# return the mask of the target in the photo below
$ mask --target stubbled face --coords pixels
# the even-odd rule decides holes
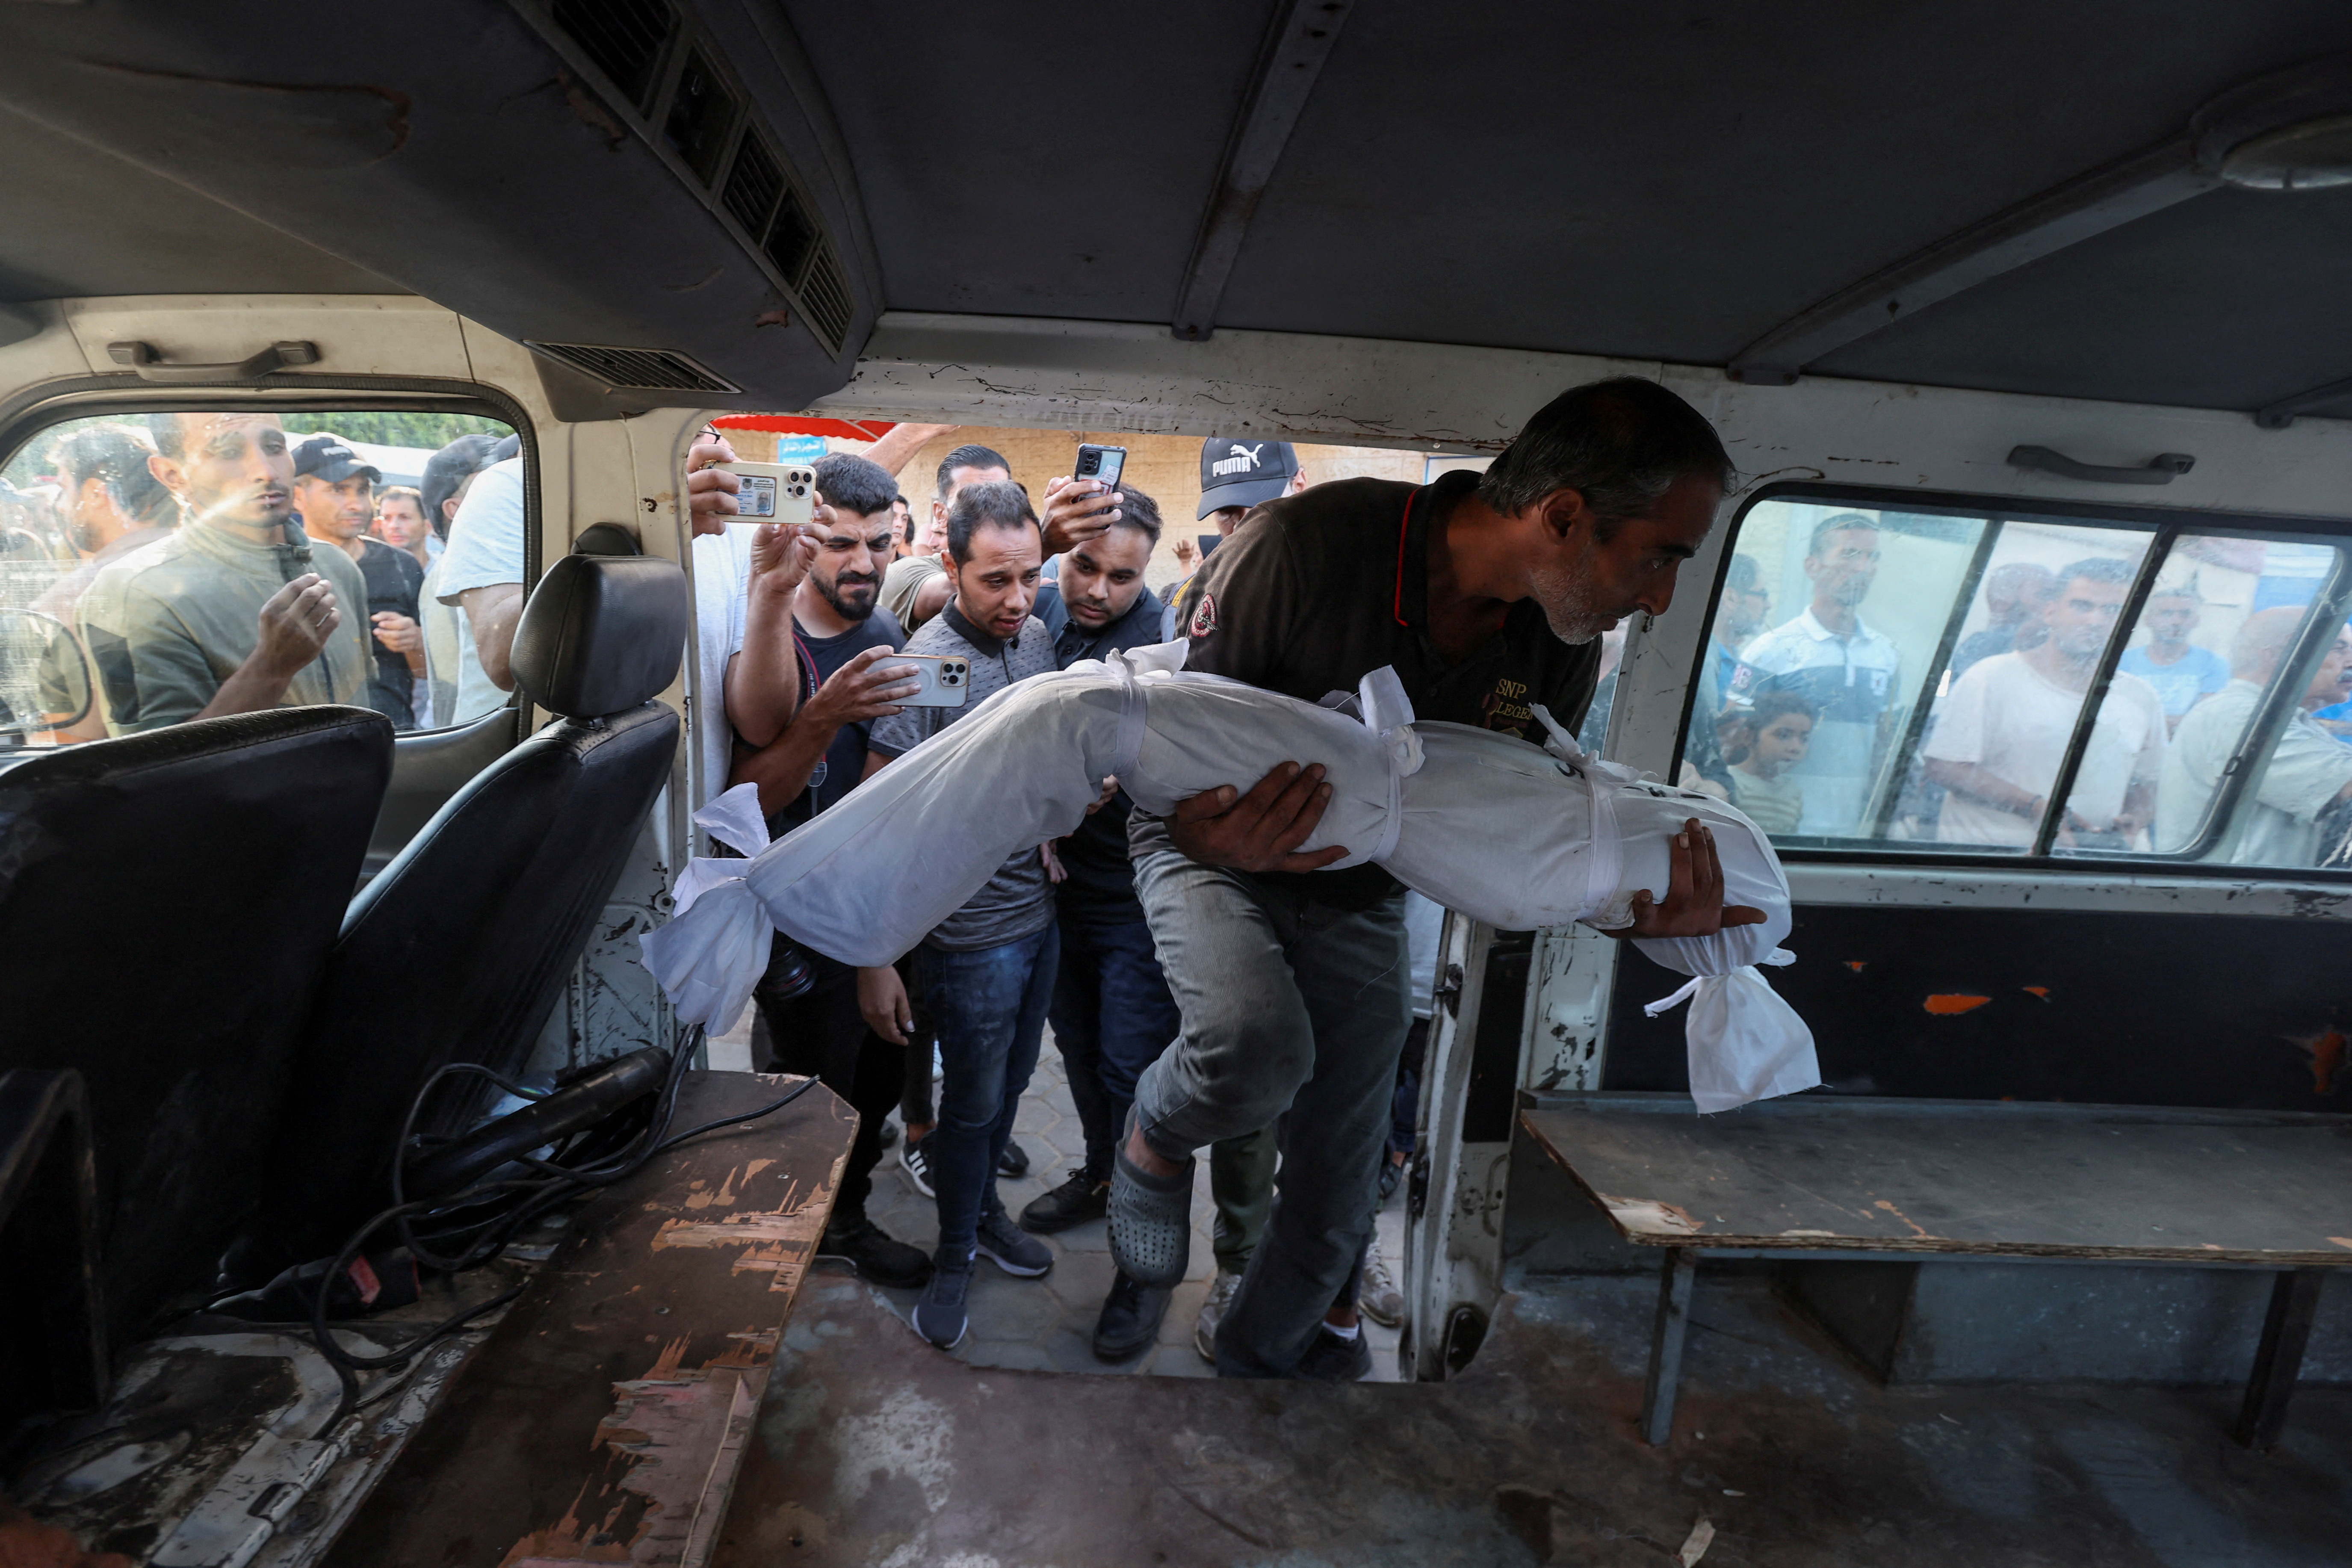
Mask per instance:
[[[835,613],[852,623],[868,619],[876,606],[881,577],[893,553],[894,515],[889,510],[863,516],[840,509],[827,508],[824,521],[826,529],[807,579]]]
[[[1801,761],[1808,751],[1814,721],[1796,712],[1781,713],[1756,730],[1753,747],[1755,762],[1761,770],[1771,775]]]
[[[2171,595],[2159,595],[2151,600],[2145,619],[2154,641],[2170,646],[2182,643],[2198,626],[2201,618],[2200,607],[2196,601]]]
[[[301,517],[304,531],[312,537],[347,545],[368,531],[375,516],[373,484],[364,473],[355,473],[332,484],[316,476],[304,476],[294,480],[295,505]]]
[[[1722,595],[1718,615],[1721,639],[1734,647],[1743,644],[1763,629],[1769,610],[1770,595],[1760,589],[1744,590],[1727,587]]]
[[[1042,570],[1042,541],[1037,526],[1025,522],[1017,528],[981,527],[971,534],[970,560],[961,563],[943,556],[960,612],[972,623],[998,638],[1010,639],[1019,633],[1034,601]]]
[[[2327,707],[2344,700],[2343,687],[2348,666],[2352,666],[2352,637],[2339,633],[2326,656],[2322,660],[2305,694],[2303,704],[2307,710]]]
[[[1529,585],[1555,636],[1570,644],[1587,643],[1638,611],[1659,616],[1670,606],[1680,564],[1693,556],[1704,542],[1722,497],[1721,488],[1707,479],[1677,479],[1649,512],[1624,520],[1604,542],[1587,513],[1558,534],[1548,533],[1540,557],[1529,565]],[[1538,504],[1548,509],[1563,504],[1582,507],[1574,491],[1560,491]]]
[[[2063,583],[2042,613],[2053,647],[2069,662],[2083,663],[2095,659],[2104,648],[2126,596],[2127,584],[2075,578]]]
[[[1807,557],[1803,566],[1807,575],[1813,582],[1816,599],[1851,608],[1859,605],[1869,595],[1881,563],[1880,537],[1876,529],[1841,529],[1823,537],[1821,554]]]
[[[427,526],[416,502],[406,496],[386,498],[381,504],[379,517],[383,538],[396,548],[415,551],[426,535]]]
[[[186,413],[179,415],[183,450],[177,458],[159,455],[150,460],[156,477],[179,498],[194,522],[256,531],[280,528],[293,512],[292,458],[285,433],[275,415]]]
[[[1129,613],[1145,590],[1143,575],[1152,553],[1152,540],[1140,530],[1114,524],[1107,532],[1073,549],[1064,557],[1059,574],[1060,592],[1071,619],[1090,631],[1100,631]]]

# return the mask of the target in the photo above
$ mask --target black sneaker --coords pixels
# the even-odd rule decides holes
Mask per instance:
[[[1109,1184],[1081,1169],[1073,1173],[1065,1182],[1025,1205],[1019,1217],[1020,1227],[1034,1234],[1051,1234],[1107,1215]]]
[[[932,1278],[909,1315],[912,1325],[921,1336],[940,1348],[951,1350],[964,1338],[969,1327],[967,1300],[975,1268],[974,1258],[969,1255],[960,1259],[936,1258]]]
[[[900,1159],[901,1172],[919,1194],[927,1198],[936,1198],[930,1176],[927,1152],[922,1142],[902,1142]]]
[[[1049,1273],[1054,1265],[1055,1256],[1049,1247],[1019,1230],[1008,1215],[1002,1208],[982,1215],[977,1226],[977,1250],[1007,1273],[1020,1278],[1038,1278]]]
[[[1018,1179],[1025,1175],[1031,1167],[1030,1156],[1018,1143],[1008,1139],[1007,1142],[997,1164],[997,1173],[1001,1178]]]
[[[1168,1289],[1144,1288],[1122,1273],[1118,1274],[1099,1314],[1092,1342],[1093,1353],[1100,1360],[1114,1363],[1126,1361],[1154,1344],[1172,1293]]]
[[[897,1240],[864,1216],[847,1217],[836,1216],[822,1236],[815,1254],[816,1259],[846,1262],[859,1277],[890,1289],[917,1289],[928,1283],[934,1270],[930,1258],[914,1247]]]
[[[1372,1355],[1360,1327],[1353,1337],[1343,1337],[1326,1327],[1318,1327],[1314,1340],[1291,1373],[1297,1379],[1333,1383],[1359,1381],[1372,1371]]]

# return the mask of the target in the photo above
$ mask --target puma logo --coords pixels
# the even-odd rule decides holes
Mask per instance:
[[[1249,471],[1256,466],[1266,443],[1247,446],[1235,442],[1231,444],[1229,456],[1210,465],[1213,477]]]

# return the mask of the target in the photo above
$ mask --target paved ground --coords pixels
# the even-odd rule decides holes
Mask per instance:
[[[1192,1344],[1195,1320],[1215,1269],[1209,1238],[1213,1215],[1204,1160],[1196,1179],[1192,1276],[1176,1291],[1155,1347],[1124,1363],[1104,1363],[1092,1355],[1090,1335],[1113,1277],[1104,1222],[1096,1221],[1043,1239],[1057,1253],[1053,1273],[1035,1280],[1009,1278],[982,1259],[971,1297],[972,1334],[951,1354],[971,1365],[1046,1371],[1136,1373],[1187,1377],[1213,1375]],[[1015,1139],[1031,1155],[1031,1174],[1020,1180],[1000,1182],[1000,1194],[1013,1214],[1062,1180],[1083,1158],[1083,1137],[1050,1032],[1017,1122]],[[933,1203],[917,1193],[898,1163],[895,1121],[890,1149],[878,1171],[868,1215],[891,1234],[928,1251],[937,1241]],[[1362,1319],[1373,1350],[1373,1381],[1396,1381],[1397,1332]],[[1402,1250],[1402,1189],[1380,1215],[1380,1241],[1391,1270],[1401,1269]],[[749,1026],[742,1033],[712,1041],[712,1067],[749,1068]],[[903,1318],[914,1303],[914,1292],[877,1291]]]

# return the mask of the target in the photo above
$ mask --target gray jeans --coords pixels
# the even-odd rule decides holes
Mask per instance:
[[[1282,1122],[1281,1170],[1271,1219],[1216,1337],[1221,1375],[1281,1377],[1292,1371],[1356,1264],[1374,1222],[1378,1174],[1402,1046],[1411,1023],[1410,970],[1402,892],[1361,912],[1333,909],[1242,873],[1201,866],[1171,850],[1137,859],[1137,888],[1183,1024],[1183,1034],[1140,1079],[1135,1104],[1143,1139],[1162,1156],[1180,1161],[1204,1145]]]

